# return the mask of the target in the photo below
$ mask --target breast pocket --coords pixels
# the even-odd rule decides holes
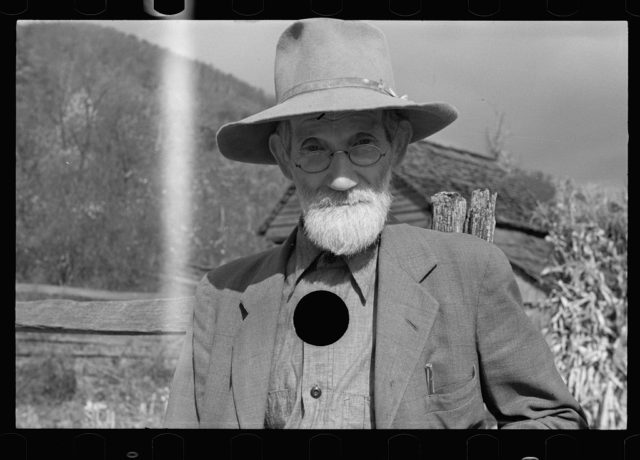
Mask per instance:
[[[427,394],[424,398],[427,413],[450,411],[463,407],[470,403],[473,399],[479,395],[477,368],[474,364],[471,371],[471,376],[463,380],[452,382],[448,382],[440,387],[436,386],[433,394]]]

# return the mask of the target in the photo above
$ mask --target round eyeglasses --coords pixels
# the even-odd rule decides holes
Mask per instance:
[[[297,162],[295,166],[308,173],[318,173],[328,169],[335,154],[340,152],[345,153],[351,162],[355,165],[364,167],[373,165],[379,161],[385,154],[378,147],[372,144],[362,144],[354,147],[348,150],[339,150],[332,152],[326,149],[308,150],[303,149],[299,151]]]

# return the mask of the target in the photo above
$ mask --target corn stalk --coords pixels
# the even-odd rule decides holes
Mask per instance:
[[[539,208],[536,219],[549,229],[548,239],[554,246],[553,263],[542,272],[552,289],[548,298],[536,307],[550,313],[550,321],[542,330],[554,353],[558,369],[570,390],[585,412],[591,427],[599,429],[625,429],[627,422],[627,347],[627,197],[626,190],[617,196],[596,188],[579,188],[568,181],[559,185],[556,202]]]

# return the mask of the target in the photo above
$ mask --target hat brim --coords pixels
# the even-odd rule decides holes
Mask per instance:
[[[410,142],[414,142],[429,136],[443,129],[457,118],[457,110],[449,104],[440,102],[420,104],[398,97],[389,96],[370,89],[346,87],[348,88],[337,88],[300,94],[275,106],[236,122],[227,123],[217,131],[217,142],[220,152],[226,157],[236,161],[260,164],[277,164],[268,147],[268,139],[273,132],[278,121],[302,115],[326,112],[370,110],[397,110],[412,124],[413,134]]]

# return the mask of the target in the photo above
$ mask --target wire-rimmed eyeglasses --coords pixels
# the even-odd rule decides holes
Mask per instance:
[[[298,157],[295,166],[308,173],[318,173],[328,169],[335,154],[341,152],[346,154],[349,159],[354,165],[363,167],[375,165],[386,153],[381,151],[378,147],[372,144],[362,144],[353,147],[347,150],[338,150],[333,152],[323,149],[308,151],[303,150],[299,151]]]

